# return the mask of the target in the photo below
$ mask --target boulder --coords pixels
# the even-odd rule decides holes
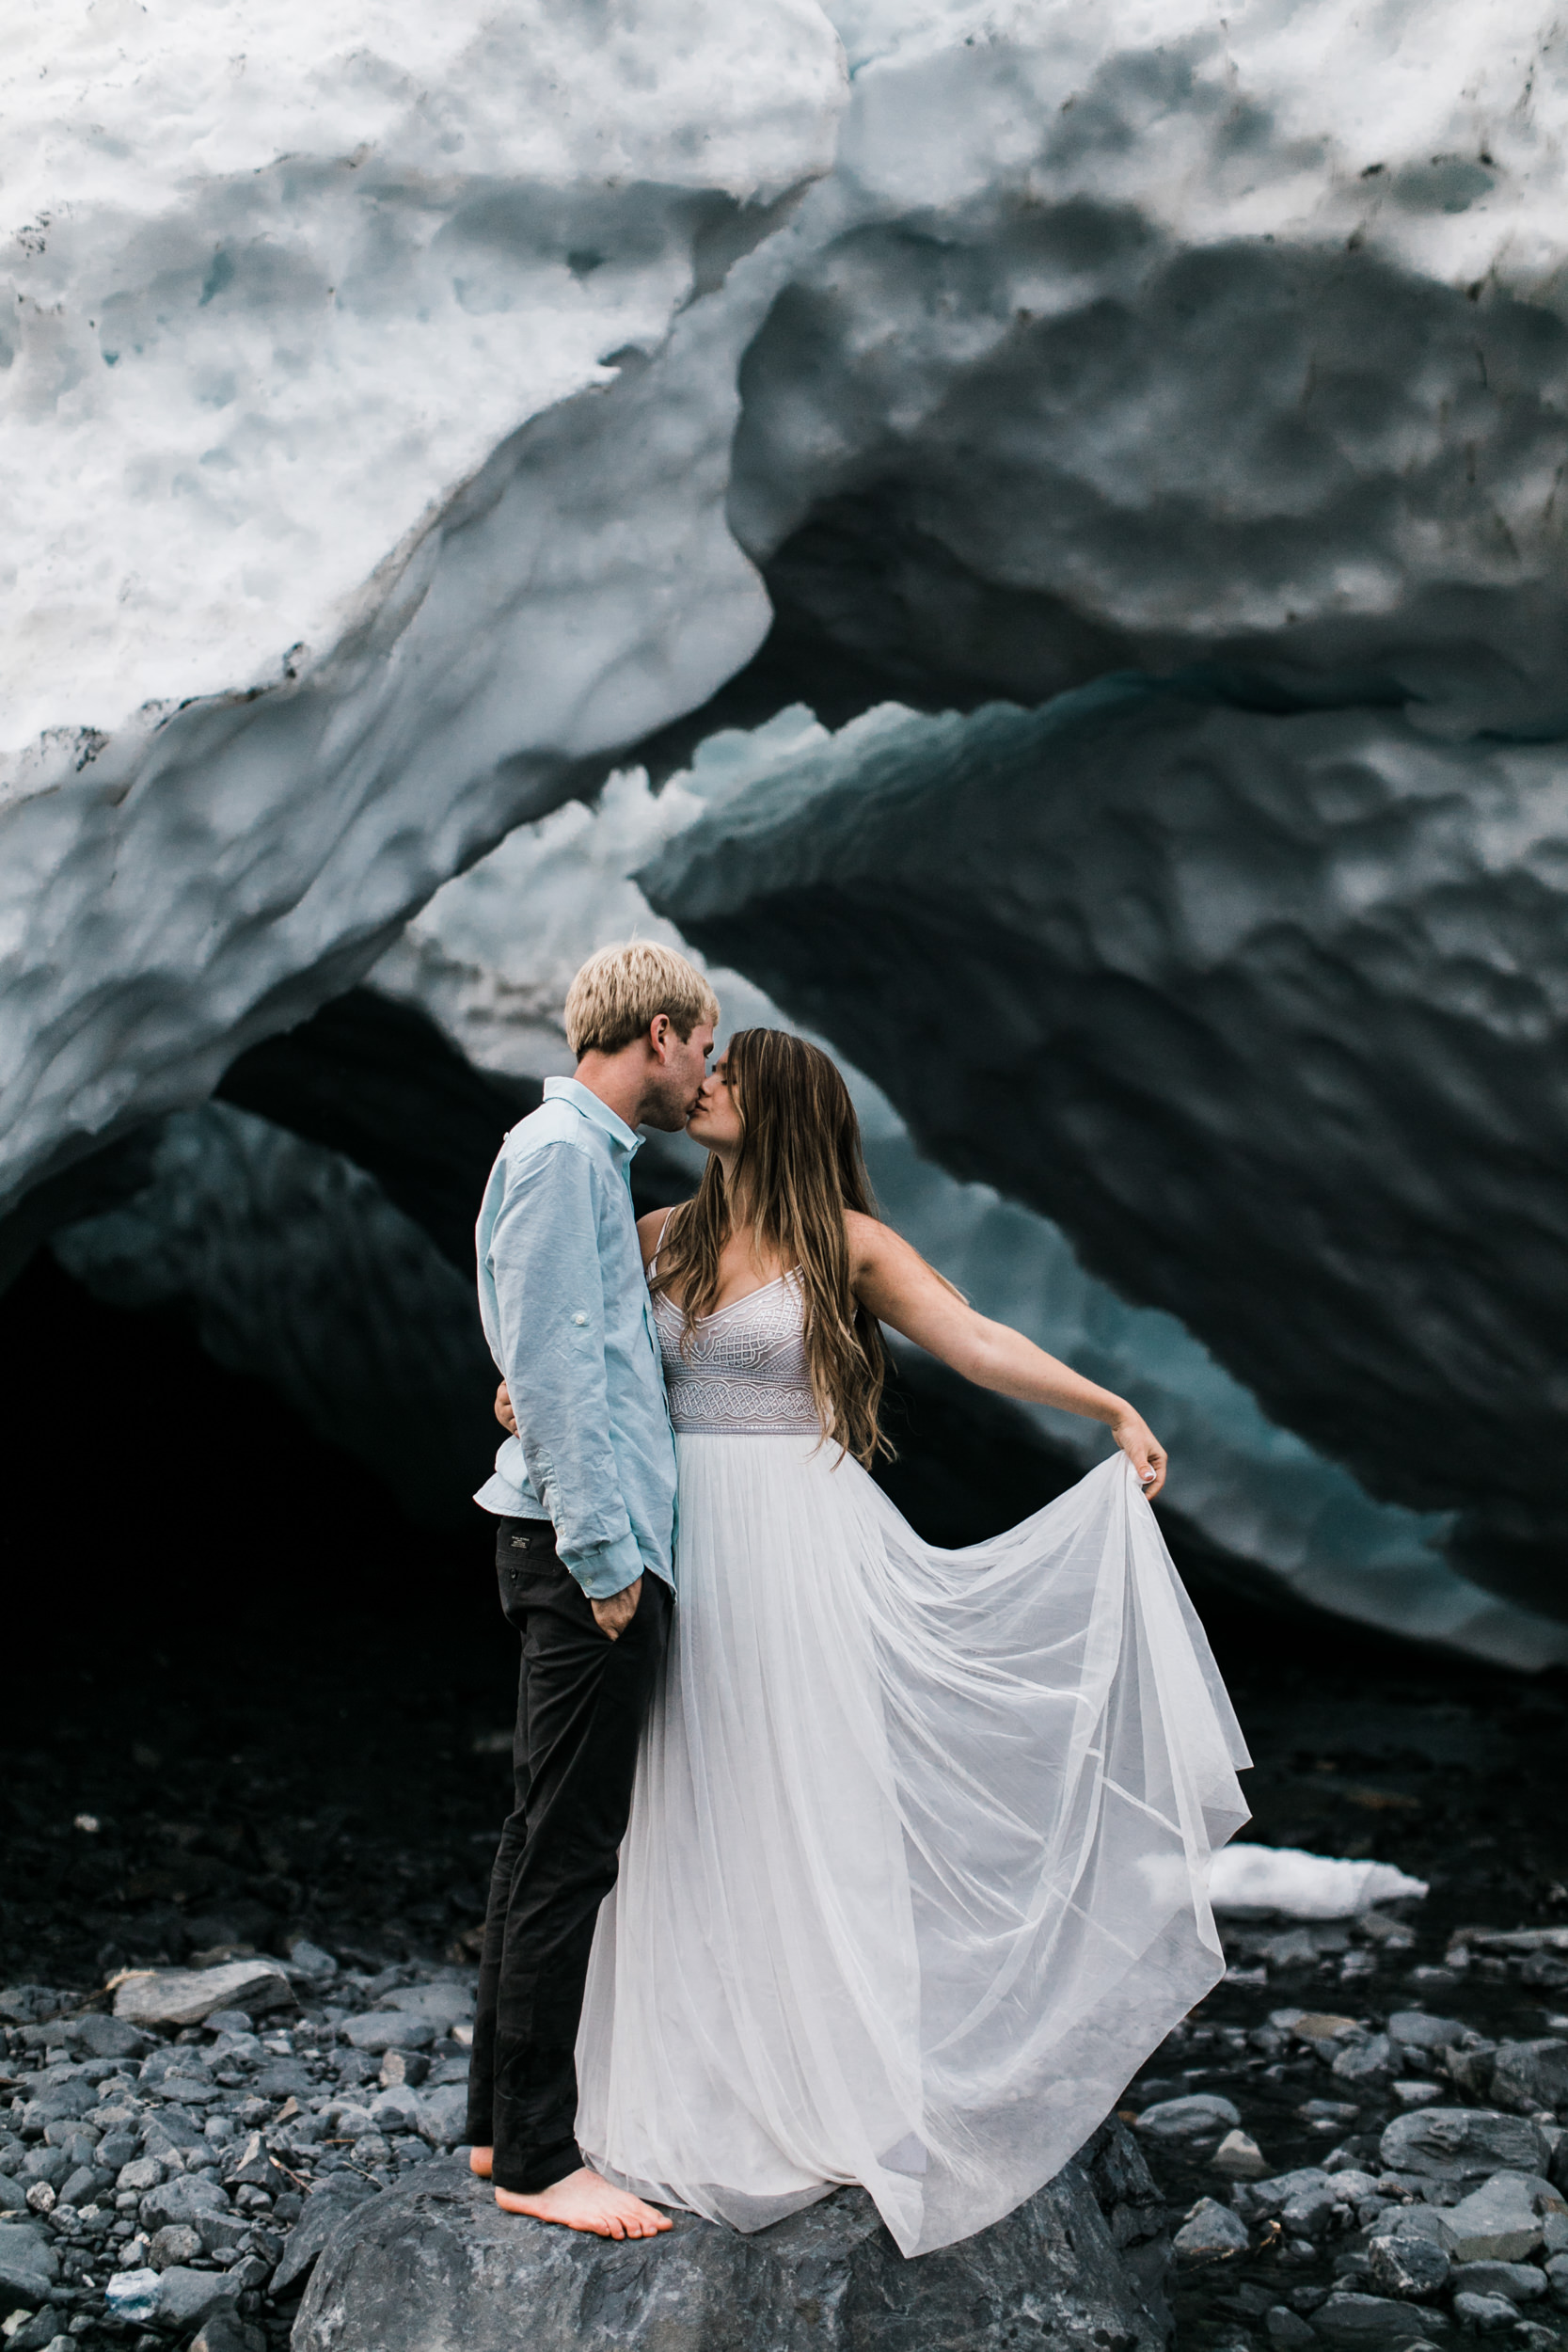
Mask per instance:
[[[1505,2295],[1516,2304],[1534,2302],[1546,2295],[1548,2282],[1543,2270],[1532,2264],[1497,2261],[1478,2261],[1462,2265],[1453,2271],[1451,2283],[1455,2294],[1465,2292],[1488,2295]]]
[[[1483,2179],[1501,2169],[1542,2175],[1546,2171],[1551,2151],[1541,2130],[1526,2119],[1485,2109],[1429,2107],[1396,2117],[1384,2131],[1380,2144],[1381,2160],[1387,2170],[1454,2182]]]
[[[252,2016],[293,2000],[289,1979],[277,1963],[261,1959],[239,1960],[202,1970],[174,1969],[133,1972],[118,1979],[113,2009],[116,2017],[144,2026],[182,2026],[198,2024],[219,2010],[238,2009]]]
[[[1568,2041],[1552,2037],[1526,2042],[1505,2041],[1497,2045],[1491,2078],[1491,2095],[1499,2106],[1523,2113],[1568,2107]]]
[[[1543,2246],[1544,2229],[1537,2210],[1545,2183],[1518,2173],[1498,2172],[1474,2192],[1445,2212],[1444,2217],[1452,2233],[1454,2261],[1460,2264],[1493,2261],[1510,2263],[1524,2259]]]
[[[1159,2352],[1164,2336],[1137,2297],[1083,2171],[1075,2162],[1006,2218],[962,2243],[905,2262],[863,2190],[846,2189],[752,2237],[677,2213],[670,2233],[634,2246],[551,2229],[500,2214],[490,2192],[456,2159],[432,2160],[413,2181],[359,2207],[336,2229],[319,2258],[292,2336],[293,2352],[423,2352],[449,2344],[484,2352],[613,2352],[641,2344],[667,2352],[705,2352],[717,2344],[765,2344],[774,2352],[906,2352],[949,2344],[988,2352],[1028,2342],[1111,2343],[1129,2352]]]
[[[306,2199],[301,2217],[290,2233],[271,2287],[275,2296],[283,2295],[306,2278],[338,2224],[360,2204],[382,2193],[364,2175],[343,2171],[325,2175]]]

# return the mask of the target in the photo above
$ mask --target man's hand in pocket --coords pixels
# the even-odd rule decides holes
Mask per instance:
[[[607,1599],[590,1601],[594,1615],[601,1630],[611,1640],[615,1640],[631,1621],[636,1612],[643,1581],[641,1576],[627,1587]]]

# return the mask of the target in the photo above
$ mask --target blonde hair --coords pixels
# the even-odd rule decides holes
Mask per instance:
[[[864,1167],[857,1117],[846,1085],[831,1059],[812,1043],[785,1032],[752,1028],[735,1033],[727,1048],[725,1077],[743,1129],[736,1183],[762,1250],[798,1271],[805,1306],[805,1343],[813,1391],[824,1433],[863,1464],[894,1451],[878,1425],[888,1360],[879,1323],[852,1294],[846,1211],[877,1214]],[[694,1198],[673,1211],[659,1242],[653,1291],[681,1285],[684,1353],[698,1320],[712,1310],[721,1284],[720,1255],[733,1229],[733,1210],[721,1160],[713,1154]]]
[[[699,1022],[718,1022],[719,1004],[710,985],[684,956],[657,943],[633,942],[598,950],[577,973],[565,1000],[564,1018],[568,1046],[579,1061],[588,1051],[614,1054],[644,1034],[659,1016],[666,1016],[684,1043]]]

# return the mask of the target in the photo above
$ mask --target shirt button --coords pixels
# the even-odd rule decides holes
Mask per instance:
[[[580,1311],[574,1314],[572,1318],[574,1325],[580,1327],[585,1326],[587,1321],[586,1314]]]

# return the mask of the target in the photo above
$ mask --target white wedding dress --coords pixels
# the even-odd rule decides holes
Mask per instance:
[[[820,1438],[807,1377],[800,1286],[789,1275],[704,1319],[683,1358],[680,1313],[662,1296],[656,1305],[679,1462],[677,1585],[667,1678],[647,1723],[617,1886],[600,1911],[578,2047],[580,2147],[601,2172],[652,2199],[753,2231],[850,2182],[864,2184],[906,2255],[971,2235],[1046,2183],[1103,2119],[1149,2052],[1224,1971],[1206,1888],[1211,1854],[1247,1817],[1235,1774],[1248,1760],[1221,1680],[1135,1475],[1120,1453],[1013,1531],[957,1552],[927,1547],[855,1462]]]

